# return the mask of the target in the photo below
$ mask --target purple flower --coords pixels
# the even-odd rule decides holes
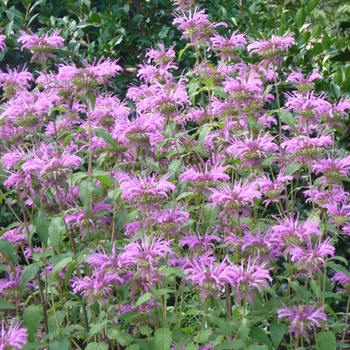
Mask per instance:
[[[323,206],[323,207],[327,209],[327,213],[330,217],[329,221],[333,223],[335,226],[339,227],[347,222],[350,217],[350,206],[348,203],[344,202],[335,202],[335,201],[331,199],[328,203]]]
[[[232,215],[236,218],[240,212],[245,215],[250,214],[250,206],[253,206],[254,202],[254,199],[261,197],[261,193],[256,189],[256,185],[247,181],[243,185],[241,179],[239,182],[235,181],[232,188],[227,184],[220,188],[216,189],[211,189],[212,194],[209,199],[212,203],[213,206],[222,206],[225,212],[219,213],[221,217],[226,212]]]
[[[163,233],[170,234],[176,234],[180,227],[188,222],[189,217],[189,213],[185,211],[178,205],[176,207],[172,207],[164,209],[163,211],[154,213],[153,218],[157,226]]]
[[[309,338],[307,330],[311,329],[315,326],[320,326],[320,320],[326,321],[327,317],[323,310],[324,310],[324,306],[317,309],[313,306],[308,306],[303,304],[297,305],[293,305],[293,309],[290,309],[282,302],[283,308],[277,310],[278,318],[285,318],[291,322],[288,331],[290,333],[294,333],[295,337],[304,336],[305,338]]]
[[[0,87],[2,87],[4,91],[5,98],[11,98],[15,96],[17,90],[22,90],[31,88],[29,82],[34,79],[32,73],[28,72],[26,67],[24,66],[21,71],[17,68],[11,69],[7,65],[7,73],[0,71]]]
[[[343,287],[344,288],[340,289],[337,290],[343,293],[350,293],[350,275],[343,272],[338,272],[334,274],[334,275],[331,279],[332,282],[336,282],[342,285]]]
[[[24,31],[20,31],[21,35],[18,39],[18,42],[24,43],[22,44],[21,51],[25,49],[31,50],[34,54],[31,60],[32,63],[36,58],[43,64],[47,58],[55,59],[55,57],[52,53],[53,50],[64,46],[64,38],[59,35],[61,30],[55,30],[50,34],[46,33],[44,36],[40,37],[36,34],[31,31],[30,30],[30,34],[25,33]]]
[[[224,172],[227,170],[227,166],[223,166],[222,164],[216,164],[212,166],[207,162],[204,167],[199,165],[195,165],[187,167],[185,167],[185,172],[180,175],[179,179],[183,181],[188,181],[191,187],[197,192],[199,192],[213,188],[223,182],[227,182],[229,180],[229,176]]]
[[[56,79],[62,84],[70,84],[75,91],[80,94],[85,94],[89,91],[95,91],[99,85],[108,84],[106,85],[111,85],[110,79],[114,77],[116,73],[122,71],[122,68],[117,64],[117,60],[106,59],[103,57],[97,61],[96,58],[91,65],[85,60],[82,61],[84,68],[79,69],[73,62],[64,64],[59,64],[58,72]]]
[[[2,327],[0,339],[0,350],[13,350],[11,349],[21,350],[23,345],[27,343],[28,342],[27,338],[28,334],[26,328],[21,328],[21,323],[17,323],[16,326],[12,321],[10,328],[6,332],[4,321],[2,321]]]
[[[246,40],[244,34],[237,34],[238,30],[232,32],[231,38],[226,38],[219,35],[215,33],[213,37],[210,39],[212,43],[212,48],[217,51],[218,51],[217,55],[223,60],[230,58],[236,60],[240,60],[240,58],[236,56],[236,51],[240,48],[245,48]]]
[[[22,233],[25,227],[21,226],[7,231],[1,236],[0,235],[0,240],[3,239],[5,239],[12,243],[14,247],[19,248],[19,247],[23,247],[28,244],[28,241],[26,235]]]
[[[173,45],[168,49],[166,49],[164,43],[162,43],[164,42],[158,43],[159,50],[155,49],[150,49],[147,51],[145,56],[148,57],[148,63],[153,63],[153,62],[157,65],[163,66],[167,66],[170,63],[176,58],[176,54],[174,50],[174,45]]]
[[[204,252],[211,249],[211,248],[215,248],[215,243],[213,242],[220,242],[221,240],[220,238],[212,234],[211,235],[208,229],[203,237],[202,233],[194,234],[190,233],[181,238],[180,243],[179,241],[179,246],[184,247],[182,246],[188,245],[190,250],[191,251],[195,251]]]
[[[130,203],[134,203],[138,204],[143,211],[157,207],[161,203],[163,199],[168,199],[168,190],[175,190],[175,185],[166,180],[171,176],[168,174],[165,175],[158,180],[157,179],[155,173],[151,176],[146,177],[136,176],[130,176],[125,173],[119,173],[116,180],[120,183],[120,188],[123,192],[121,196],[122,199],[127,201]]]
[[[323,243],[319,242],[315,245],[312,244],[311,240],[308,240],[306,247],[304,248],[297,246],[290,250],[291,261],[298,263],[298,270],[300,269],[307,270],[309,277],[312,277],[315,272],[322,273],[322,271],[320,268],[321,265],[325,266],[327,256],[334,256],[335,251],[334,247],[330,245],[332,238],[328,237]]]
[[[96,301],[100,303],[101,306],[104,306],[111,295],[111,293],[114,288],[114,282],[118,282],[123,283],[123,279],[117,274],[109,274],[105,272],[107,271],[100,269],[102,270],[95,270],[91,277],[89,276],[85,276],[82,278],[78,278],[77,276],[73,276],[72,279],[73,293],[81,292],[83,299],[88,299],[88,306],[93,305]]]
[[[0,35],[0,50],[1,50],[3,51],[6,47],[6,45],[4,41],[6,40],[6,36],[4,35]],[[0,32],[2,31],[1,29]]]
[[[208,295],[212,295],[217,298],[224,288],[227,283],[232,285],[233,281],[232,266],[227,257],[218,265],[214,265],[213,261],[208,262],[208,259],[201,260],[201,256],[199,259],[193,260],[189,262],[189,266],[186,267],[184,271],[186,275],[186,279],[192,282],[197,290],[199,290],[201,299],[205,299]]]
[[[350,173],[350,156],[343,158],[332,158],[329,154],[327,159],[316,160],[311,170],[317,174],[322,173],[325,175],[319,179],[323,181],[324,184],[337,184],[341,185],[342,178],[349,177]]]
[[[317,69],[311,73],[305,78],[299,68],[298,67],[296,71],[292,71],[288,77],[287,77],[286,81],[292,83],[296,86],[299,91],[308,91],[313,89],[315,84],[314,85],[314,80],[320,79],[324,78],[318,73],[318,69]]]
[[[241,166],[243,168],[247,168],[252,169],[256,168],[261,169],[262,167],[262,161],[271,153],[275,154],[278,149],[277,145],[273,141],[274,139],[267,133],[261,137],[261,133],[254,137],[253,132],[249,135],[245,134],[244,137],[235,135],[231,140],[231,144],[226,151],[230,155],[235,159],[240,159],[242,163]]]
[[[273,62],[277,67],[283,62],[282,55],[286,53],[287,49],[293,45],[294,45],[295,41],[291,32],[290,34],[286,34],[281,37],[274,35],[273,34],[269,40],[263,39],[255,41],[251,39],[251,43],[247,47],[251,57],[254,53],[260,55],[263,59],[262,64],[267,65]]]
[[[209,42],[210,37],[212,37],[216,32],[215,28],[218,26],[223,26],[227,27],[227,24],[222,22],[218,23],[211,23],[208,19],[209,15],[205,14],[205,10],[200,10],[198,6],[196,6],[193,12],[191,10],[187,16],[183,11],[182,16],[178,14],[174,13],[175,19],[173,20],[173,24],[179,24],[178,28],[183,31],[182,39],[189,39],[193,43],[199,42],[200,43],[204,43]]]
[[[266,262],[259,264],[257,263],[257,259],[253,260],[253,261],[249,258],[246,263],[242,261],[241,265],[232,265],[233,281],[233,287],[236,289],[232,292],[238,297],[236,301],[238,304],[241,300],[245,299],[252,304],[254,303],[255,288],[261,292],[263,288],[268,288],[269,286],[267,280],[272,281],[272,278],[269,274],[270,268],[268,269],[265,268],[267,264]]]

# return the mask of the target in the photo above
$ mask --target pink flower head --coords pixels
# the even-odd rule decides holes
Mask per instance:
[[[298,67],[296,71],[292,71],[288,77],[287,77],[286,81],[292,83],[296,86],[299,91],[308,91],[313,89],[315,84],[314,85],[314,80],[320,79],[324,78],[318,73],[318,69],[317,69],[311,73],[305,78],[300,69]]]
[[[75,91],[83,95],[90,91],[95,91],[99,85],[108,84],[106,85],[111,85],[110,79],[123,69],[117,64],[117,60],[106,59],[103,57],[98,60],[96,58],[91,65],[86,60],[82,60],[83,68],[79,69],[73,62],[58,65],[58,73],[56,79],[61,83],[71,85]]]
[[[217,55],[223,60],[230,58],[236,60],[240,60],[240,58],[236,56],[236,51],[240,48],[245,48],[246,40],[244,34],[237,34],[238,30],[232,32],[232,34],[230,38],[223,37],[216,33],[214,35],[211,39],[212,44],[212,48],[217,51],[218,51]]]
[[[184,235],[183,239],[182,237],[179,243],[179,246],[184,247],[182,246],[188,245],[189,249],[192,251],[198,251],[203,252],[216,247],[214,242],[218,243],[222,240],[218,237],[212,234],[211,235],[208,229],[205,234],[205,235],[200,234],[202,233],[194,234],[190,234]]]
[[[235,289],[233,293],[238,296],[236,301],[238,304],[241,300],[245,299],[252,304],[254,303],[255,288],[262,292],[262,288],[268,288],[269,286],[267,280],[272,281],[272,278],[269,274],[270,268],[268,269],[265,268],[267,264],[266,262],[259,264],[257,263],[257,259],[253,260],[249,258],[245,265],[245,261],[242,261],[241,265],[232,265],[233,281],[233,286]]]
[[[162,42],[158,44],[159,50],[155,49],[150,49],[147,51],[145,56],[148,57],[148,63],[152,63],[153,62],[157,65],[163,66],[167,66],[170,63],[176,58],[176,54],[174,50],[174,45],[173,45],[168,49],[166,49],[164,43]]]
[[[316,160],[311,170],[317,174],[322,173],[325,175],[321,178],[324,184],[337,184],[341,185],[341,180],[350,176],[350,156],[343,158],[332,158],[329,154],[327,159]]]
[[[292,309],[289,308],[282,302],[283,308],[277,310],[278,318],[285,318],[291,322],[288,331],[290,333],[294,333],[295,337],[303,336],[308,339],[309,337],[307,330],[311,329],[315,326],[320,327],[320,320],[326,321],[327,317],[323,310],[324,310],[324,306],[317,309],[313,306],[308,306],[303,304],[297,305],[293,305]]]
[[[64,46],[64,38],[59,35],[61,30],[55,30],[50,34],[46,33],[44,36],[40,37],[34,33],[30,29],[30,34],[25,33],[24,31],[20,31],[21,35],[17,41],[23,43],[21,50],[22,51],[25,49],[31,50],[34,54],[31,60],[32,63],[36,58],[42,63],[45,62],[47,58],[55,59],[55,57],[52,53],[53,50]]]
[[[6,47],[6,45],[4,41],[6,40],[6,36],[4,35],[0,35],[0,50],[1,50],[3,51]],[[0,31],[1,33],[1,29]]]
[[[135,176],[130,176],[125,173],[118,173],[117,179],[120,185],[120,188],[123,192],[121,196],[122,199],[130,203],[134,203],[138,204],[143,211],[157,207],[163,200],[168,198],[168,190],[175,190],[175,185],[166,180],[171,176],[168,174],[165,175],[158,180],[157,179],[155,174],[147,177]]]
[[[220,188],[216,189],[211,189],[212,194],[209,199],[212,203],[213,206],[222,206],[224,210],[219,216],[223,216],[226,212],[232,215],[236,218],[240,212],[245,215],[250,214],[250,206],[253,206],[254,202],[254,199],[261,197],[261,193],[256,189],[256,185],[247,181],[243,185],[241,179],[239,182],[235,181],[232,188],[227,184]]]
[[[267,65],[273,63],[278,66],[283,62],[283,58],[281,56],[286,53],[287,49],[293,45],[294,45],[295,41],[291,32],[290,34],[286,34],[281,37],[274,35],[273,34],[269,40],[263,39],[255,41],[251,39],[251,43],[247,47],[251,57],[254,53],[260,55],[263,59],[262,64]]]
[[[205,43],[209,41],[210,37],[212,37],[216,32],[215,28],[218,26],[223,26],[227,27],[227,24],[223,22],[217,23],[211,23],[208,18],[209,16],[205,14],[205,10],[200,10],[198,6],[192,11],[187,15],[183,11],[181,15],[174,13],[175,19],[173,20],[173,24],[179,24],[178,28],[184,31],[183,32],[182,39],[189,39],[193,43],[199,42],[200,43]]]
[[[275,154],[278,149],[277,145],[273,141],[274,139],[267,132],[262,137],[260,132],[256,137],[252,133],[249,135],[245,133],[244,137],[235,135],[231,140],[231,144],[226,151],[230,155],[235,159],[240,159],[242,163],[241,166],[243,168],[247,168],[252,169],[256,168],[261,169],[262,167],[262,162],[270,153]]]
[[[332,278],[331,279],[332,282],[337,282],[337,283],[342,285],[343,287],[344,288],[340,289],[337,290],[343,293],[350,293],[350,274],[342,272],[336,272]]]
[[[294,247],[290,250],[291,260],[298,263],[298,270],[307,270],[309,277],[312,277],[315,272],[322,273],[321,266],[326,266],[326,260],[327,256],[334,256],[335,249],[330,243],[333,238],[329,237],[323,242],[320,242],[315,245],[309,240],[306,245],[305,249],[299,246]]]
[[[219,264],[215,265],[213,260],[209,261],[205,258],[203,261],[200,256],[199,260],[193,260],[189,262],[189,266],[185,268],[186,280],[191,281],[194,285],[196,289],[200,291],[200,298],[205,299],[208,295],[212,295],[217,298],[220,294],[227,283],[232,284],[233,282],[232,265],[227,257]]]
[[[350,217],[350,204],[343,202],[338,203],[331,199],[328,203],[323,206],[323,207],[327,209],[327,213],[330,217],[329,221],[333,223],[335,226],[339,227],[342,225],[346,224]]]
[[[10,327],[6,332],[4,321],[2,321],[1,333],[0,340],[0,350],[10,350],[12,349],[21,350],[24,344],[28,342],[27,338],[28,334],[26,328],[21,328],[21,323],[17,323],[16,326],[12,320],[12,322]]]
[[[185,211],[179,206],[167,208],[160,212],[154,212],[153,218],[159,229],[163,232],[169,234],[176,234],[180,227],[188,222],[189,217],[189,213]]]
[[[9,98],[13,97],[16,93],[17,90],[22,90],[31,88],[29,82],[34,79],[32,73],[28,72],[26,67],[24,66],[21,71],[17,68],[11,69],[7,65],[7,73],[0,71],[0,87],[2,87],[4,91],[5,97]]]
[[[196,165],[185,167],[185,172],[180,175],[179,179],[183,181],[188,181],[191,187],[193,187],[196,192],[204,191],[215,187],[221,183],[229,181],[229,176],[224,172],[227,170],[227,166],[220,165],[219,163],[211,167],[208,161],[203,168],[203,166]]]

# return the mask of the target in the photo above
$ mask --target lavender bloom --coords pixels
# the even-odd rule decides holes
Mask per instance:
[[[259,264],[257,263],[257,259],[253,260],[253,261],[249,258],[245,267],[245,261],[242,261],[241,265],[232,265],[233,281],[233,285],[235,289],[234,294],[238,296],[236,301],[238,304],[241,300],[245,299],[252,304],[254,303],[255,288],[261,292],[262,288],[268,288],[269,286],[267,280],[272,281],[272,278],[269,274],[270,268],[268,269],[265,268],[267,264],[266,262]]]
[[[148,57],[148,63],[152,63],[153,61],[156,65],[165,66],[166,66],[172,62],[176,58],[176,54],[174,50],[174,45],[173,45],[168,49],[166,49],[164,43],[162,43],[164,42],[158,43],[159,50],[155,49],[150,49],[147,51],[145,56]]]
[[[31,60],[32,63],[37,58],[41,63],[45,62],[47,58],[55,59],[55,57],[52,53],[53,50],[64,46],[64,38],[59,36],[61,30],[55,30],[50,34],[46,33],[43,37],[37,37],[39,36],[31,31],[30,30],[30,34],[25,33],[24,31],[20,31],[21,35],[17,41],[22,43],[21,52],[25,49],[31,50],[34,54]]]
[[[157,212],[152,216],[159,229],[163,232],[169,234],[176,234],[180,227],[188,222],[189,217],[189,213],[181,209],[182,208],[178,205],[179,206],[164,209],[162,212]]]
[[[0,350],[21,350],[24,344],[28,343],[27,336],[28,336],[26,328],[21,328],[21,324],[17,322],[16,326],[12,321],[10,328],[6,332],[4,323],[2,320],[2,326],[0,340]]]
[[[345,202],[342,202],[338,203],[331,199],[328,203],[323,206],[323,207],[327,209],[327,213],[330,217],[329,221],[333,223],[335,226],[339,227],[347,222],[350,217],[350,205]]]
[[[70,65],[68,63],[59,65],[57,79],[60,83],[70,84],[75,91],[80,94],[86,94],[89,90],[95,91],[99,85],[107,84],[111,86],[110,79],[116,75],[116,73],[122,71],[122,68],[117,64],[117,60],[106,59],[103,57],[99,60],[94,60],[92,64],[90,64],[85,60],[82,61],[84,68],[79,69],[72,61]]]
[[[218,299],[219,295],[224,289],[226,284],[232,284],[233,282],[232,266],[229,262],[229,259],[226,257],[219,265],[214,265],[213,261],[208,262],[208,259],[202,260],[200,256],[199,260],[193,260],[189,262],[189,266],[185,268],[186,280],[190,280],[194,284],[195,288],[200,291],[200,295],[201,299],[205,299],[208,295],[212,295]]]
[[[287,153],[295,157],[295,161],[299,162],[311,167],[313,162],[324,150],[324,148],[330,147],[333,142],[331,136],[325,135],[320,135],[314,138],[310,138],[310,136],[303,135],[299,135],[283,142],[281,146]]]
[[[209,15],[205,14],[205,10],[200,10],[198,6],[192,11],[187,15],[182,11],[182,16],[174,13],[175,19],[173,20],[173,24],[179,24],[178,28],[184,31],[181,39],[189,39],[193,44],[197,42],[202,43],[208,42],[210,37],[211,37],[216,33],[215,28],[219,26],[223,26],[227,27],[227,24],[223,22],[217,23],[211,23],[208,19]]]
[[[15,248],[18,248],[23,247],[28,244],[28,241],[26,235],[21,232],[25,229],[24,228],[22,225],[22,227],[18,227],[14,229],[9,230],[6,232],[1,236],[0,235],[0,240],[3,239],[5,239],[12,243]]]
[[[30,88],[30,81],[34,80],[33,76],[30,72],[29,73],[24,65],[21,72],[18,68],[11,69],[7,65],[7,73],[0,71],[0,87],[2,87],[4,91],[4,97],[11,98],[15,96],[17,90],[22,90]]]
[[[277,67],[283,62],[282,55],[286,52],[288,48],[294,45],[295,41],[291,32],[290,34],[286,34],[281,37],[274,35],[268,40],[263,39],[255,41],[251,39],[251,43],[247,47],[251,57],[254,53],[260,55],[263,59],[262,64],[267,65],[274,63]]]
[[[320,207],[324,208],[327,204],[331,202],[340,203],[346,202],[347,199],[349,195],[349,193],[344,191],[342,188],[334,187],[330,187],[330,189],[326,191],[327,190],[320,190],[316,188],[314,188],[310,190],[306,190],[302,193],[306,196],[309,197],[306,201],[307,202],[312,202],[317,203]]]
[[[4,41],[6,40],[6,36],[4,35],[0,35],[0,50],[4,51],[4,50],[6,47],[6,45]]]
[[[334,247],[330,245],[332,238],[328,237],[323,243],[319,242],[314,246],[310,239],[307,243],[305,249],[297,246],[290,250],[291,261],[299,263],[298,270],[300,269],[307,270],[309,277],[312,277],[315,272],[322,273],[322,271],[320,268],[321,265],[325,266],[327,256],[334,256],[335,251]]]
[[[337,290],[342,293],[350,293],[350,275],[342,272],[338,272],[334,274],[334,275],[331,279],[332,282],[336,282],[342,285],[344,287],[342,288]]]
[[[191,234],[191,233],[185,236],[180,240],[179,245],[181,247],[188,245],[190,250],[192,251],[196,251],[204,252],[212,248],[216,248],[214,242],[216,241],[217,243],[221,241],[222,240],[218,237],[212,234],[210,234],[209,230],[207,230],[204,236],[200,233],[196,234]]]
[[[224,211],[218,215],[223,216],[225,212],[229,213],[231,215],[235,218],[237,218],[238,214],[241,213],[245,215],[249,214],[250,210],[249,206],[253,206],[255,198],[261,198],[261,193],[255,188],[255,184],[246,182],[242,185],[241,179],[239,182],[235,181],[232,189],[229,185],[224,185],[223,187],[216,189],[211,189],[212,193],[209,199],[212,203],[213,206],[219,205],[223,207]]]
[[[186,168],[185,172],[180,175],[179,179],[183,181],[188,181],[191,186],[197,192],[201,192],[217,186],[222,182],[226,182],[229,180],[229,176],[225,172],[228,167],[221,164],[217,164],[211,167],[207,162],[204,169],[200,169],[204,167],[194,165]]]
[[[317,309],[313,306],[302,305],[293,305],[293,309],[290,309],[282,302],[283,308],[277,310],[278,318],[285,318],[291,322],[290,326],[288,330],[289,333],[294,333],[295,337],[304,336],[305,338],[309,338],[307,330],[315,326],[320,326],[320,320],[327,321],[327,316],[323,311],[325,307],[321,307]]]
[[[240,60],[240,58],[236,56],[235,52],[240,48],[244,48],[246,43],[246,38],[245,40],[244,34],[237,34],[238,30],[232,32],[231,38],[225,38],[215,33],[211,40],[212,44],[212,48],[218,51],[217,55],[223,60],[230,58],[234,60]]]
[[[326,105],[322,110],[321,119],[325,128],[331,127],[338,126],[341,128],[344,128],[344,121],[342,121],[343,117],[347,114],[350,109],[350,101],[348,97],[346,97],[341,99],[337,102],[333,103],[329,109],[328,107],[328,110]]]
[[[147,211],[147,209],[153,209],[159,205],[163,199],[167,199],[168,197],[167,191],[171,190],[175,190],[175,185],[166,180],[171,176],[168,174],[165,175],[158,180],[156,179],[156,175],[154,174],[148,177],[134,176],[131,177],[125,173],[119,173],[116,180],[120,183],[120,188],[123,192],[121,198],[131,203],[135,203],[139,205],[142,211]]]
[[[255,168],[262,169],[262,162],[268,155],[268,153],[276,153],[278,149],[277,145],[273,142],[273,138],[267,133],[262,136],[260,132],[256,138],[252,133],[249,137],[246,133],[243,138],[235,135],[231,140],[231,145],[226,149],[227,153],[231,155],[235,159],[240,159],[242,162],[241,167],[254,169]]]
[[[324,175],[319,179],[325,184],[336,184],[341,185],[342,178],[349,177],[350,173],[350,156],[343,158],[332,158],[329,154],[327,159],[316,160],[312,168],[313,172],[316,174],[323,173]]]
[[[305,78],[299,68],[298,67],[296,71],[292,71],[285,81],[290,82],[296,86],[299,91],[308,91],[313,89],[315,84],[314,85],[314,80],[320,79],[324,78],[318,73],[318,69],[317,69],[311,73]]]
[[[123,279],[117,274],[107,275],[106,271],[100,270],[95,271],[91,277],[85,276],[81,279],[74,275],[72,278],[73,293],[81,292],[83,299],[88,299],[88,306],[93,305],[96,301],[100,303],[101,307],[105,305],[114,287],[114,282],[118,282],[123,283]]]

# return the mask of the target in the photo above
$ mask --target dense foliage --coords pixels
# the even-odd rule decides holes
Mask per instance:
[[[49,345],[49,349],[128,350],[294,349],[299,348],[326,350],[347,347],[350,280],[347,263],[350,222],[348,126],[350,70],[345,63],[348,6],[337,4],[339,28],[334,27],[332,3],[307,2],[296,9],[293,2],[207,2],[204,9],[187,0],[171,2],[55,1],[0,1],[2,14],[0,39],[2,103],[0,109],[1,170],[0,293],[0,310],[15,310],[17,316],[9,323],[3,316],[0,350],[41,348]],[[44,335],[37,335],[41,323]]]

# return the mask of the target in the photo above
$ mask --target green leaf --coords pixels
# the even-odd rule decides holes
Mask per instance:
[[[36,275],[40,268],[38,264],[34,263],[26,267],[21,277],[21,278],[19,286],[19,294],[21,298],[23,293],[23,292],[27,284],[30,280],[34,279]]]
[[[320,350],[336,350],[336,340],[335,336],[333,332],[327,331],[329,332],[321,332],[316,334],[317,349]]]
[[[324,50],[328,50],[331,46],[331,40],[326,32],[325,31],[322,39],[322,45]]]
[[[33,219],[36,230],[39,236],[42,243],[46,246],[48,241],[49,235],[48,236],[49,224],[45,211],[44,211],[41,207],[35,215],[34,214],[34,219]]]
[[[264,344],[268,346],[269,348],[269,349],[273,350],[273,345],[271,341],[263,329],[258,327],[252,327],[249,334],[251,338],[252,338],[254,342],[259,342]]]
[[[306,14],[308,17],[311,13],[313,9],[314,9],[318,2],[318,0],[313,0],[309,1],[309,2],[306,7]]]
[[[270,326],[270,334],[272,342],[275,348],[277,349],[281,342],[286,331],[286,328],[284,324],[280,324],[275,322],[272,322]]]
[[[108,331],[107,336],[109,339],[114,340],[114,339],[118,341],[119,344],[123,346],[127,346],[130,345],[133,340],[133,338],[130,334],[125,332],[126,331],[120,331],[115,329],[113,330]]]
[[[133,344],[128,346],[127,346],[125,350],[139,350],[141,349],[139,345],[137,344]]]
[[[50,275],[49,280],[52,284],[52,282],[56,276],[59,271],[68,265],[73,261],[72,257],[67,257],[65,258],[64,258],[57,263],[53,269]]]
[[[25,308],[23,315],[23,321],[24,327],[26,327],[28,331],[28,341],[30,342],[34,342],[37,334],[38,328],[42,318],[43,314],[43,306],[41,305],[29,305],[29,306]]]
[[[322,25],[318,24],[313,28],[311,35],[311,39],[312,38],[318,37],[321,33],[321,26]]]
[[[197,350],[199,349],[199,345],[198,344],[190,343],[191,344],[187,344],[186,349],[187,350]]]
[[[46,347],[47,345],[46,343],[35,341],[36,342],[27,343],[22,346],[22,350],[35,350],[37,349]]]
[[[137,307],[149,301],[152,297],[152,293],[148,292],[146,293],[139,297],[139,298],[135,304],[135,307]]]
[[[238,340],[227,341],[223,343],[216,347],[215,346],[215,350],[227,350],[236,349],[240,349],[244,348],[244,344],[243,343],[240,339]]]
[[[52,245],[57,254],[61,253],[60,245],[61,241],[62,233],[64,229],[64,225],[61,217],[55,217],[51,220],[50,224],[48,234]]]
[[[333,83],[331,83],[331,87],[332,91],[336,98],[339,98],[341,94],[340,89],[340,88],[337,84]]]
[[[251,326],[250,321],[247,319],[242,319],[240,323],[240,325],[238,331],[240,338],[245,344],[247,340],[250,332]]]
[[[210,328],[206,328],[203,330],[199,331],[197,335],[193,337],[193,340],[197,343],[207,343],[209,339],[210,335],[214,332],[213,331],[211,327]]]
[[[10,302],[5,299],[0,298],[0,310],[3,310],[16,309],[16,306],[12,303]]]
[[[260,346],[262,345],[251,344],[250,346],[249,344],[248,350],[264,350],[268,349],[266,345]]]
[[[97,333],[104,329],[109,321],[107,320],[103,321],[105,322],[98,323],[92,326],[89,331],[88,337],[88,341],[90,340],[92,336],[93,336]]]
[[[55,338],[50,340],[49,345],[49,350],[69,350],[70,348],[69,343],[69,339],[66,337],[58,337],[60,338]]]
[[[306,17],[306,14],[304,8],[300,8],[297,13],[295,17],[295,21],[299,29],[304,25]]]
[[[89,343],[85,349],[86,350],[108,350],[108,344],[104,342],[100,343],[94,342],[90,343]]]
[[[184,198],[189,197],[191,198],[189,198],[190,200],[193,196],[193,192],[183,192],[183,193],[179,195],[176,199],[177,202]]]
[[[155,331],[154,335],[155,349],[164,350],[168,350],[170,349],[170,345],[172,338],[172,333],[170,329],[164,328],[160,328]]]
[[[211,313],[205,316],[208,322],[212,322],[216,324],[220,330],[220,331],[223,335],[227,335],[231,333],[234,330],[228,325],[227,321],[219,317],[215,314],[213,313]]]
[[[0,252],[10,258],[10,259],[13,263],[17,264],[17,259],[14,247],[13,247],[12,243],[5,239],[0,239]]]
[[[284,111],[286,110],[281,110],[278,114],[279,118],[286,124],[290,127],[291,127],[293,131],[296,131],[295,122],[295,121],[293,117],[292,113],[288,112]]]
[[[95,129],[94,131],[96,136],[101,138],[109,144],[115,148],[118,149],[118,145],[117,144],[111,135],[100,129]]]
[[[284,173],[284,175],[292,175],[298,171],[301,167],[301,164],[297,163],[292,163],[294,164],[290,164],[286,169]]]
[[[93,192],[95,187],[94,182],[92,178],[87,178],[83,180],[82,180],[80,184],[79,185],[79,197],[85,209],[89,212],[90,212],[90,205],[92,201],[93,197]]]

